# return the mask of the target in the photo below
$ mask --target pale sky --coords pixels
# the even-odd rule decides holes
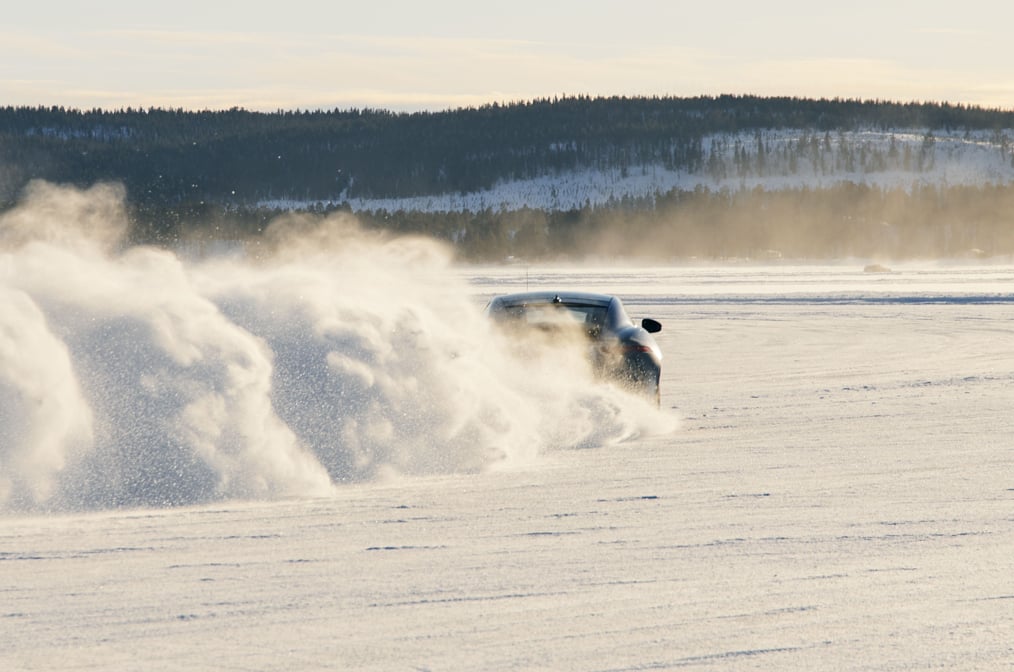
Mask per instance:
[[[950,102],[1014,109],[1014,4],[1008,0],[936,0],[768,1],[744,0],[683,2],[679,0],[517,0],[486,5],[472,0],[396,1],[392,0],[174,1],[103,0],[13,1],[0,19],[0,105],[60,105],[82,109],[136,107],[219,109],[236,106],[254,110],[372,107],[399,110],[434,110],[566,95],[693,96],[725,93]]]

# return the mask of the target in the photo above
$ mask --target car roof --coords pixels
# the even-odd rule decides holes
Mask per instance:
[[[573,291],[538,291],[501,295],[492,300],[499,305],[519,305],[531,303],[550,303],[554,302],[567,303],[578,303],[594,305],[607,306],[617,298],[613,296],[599,293]]]

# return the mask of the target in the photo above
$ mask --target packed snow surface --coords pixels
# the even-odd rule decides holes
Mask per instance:
[[[348,253],[312,229],[313,246],[283,244],[271,258],[188,262],[155,250],[125,250],[57,228],[40,238],[35,223],[52,215],[37,201],[3,222],[7,251],[0,252],[0,481],[0,670],[630,670],[681,669],[996,670],[1014,667],[1014,478],[1010,460],[1014,391],[1014,267],[922,264],[865,272],[862,262],[835,266],[615,267],[454,267],[423,241],[359,239]],[[562,288],[618,293],[633,316],[659,318],[664,359],[661,411],[590,379],[575,361],[518,360],[475,319],[487,297],[512,290]],[[63,193],[63,219],[83,216]]]

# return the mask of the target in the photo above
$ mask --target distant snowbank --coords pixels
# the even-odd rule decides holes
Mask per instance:
[[[934,131],[915,129],[888,131],[863,130],[825,133],[796,129],[708,136],[701,141],[705,159],[701,169],[693,172],[672,170],[658,164],[571,171],[522,180],[500,182],[491,188],[471,193],[450,193],[400,198],[341,198],[330,200],[300,200],[278,199],[259,202],[260,206],[285,210],[298,210],[347,204],[355,212],[401,211],[450,212],[512,211],[521,209],[564,210],[603,206],[629,199],[654,199],[674,190],[691,191],[700,188],[735,191],[761,189],[826,188],[845,183],[863,184],[886,189],[910,189],[930,185],[1011,184],[1014,179],[1014,130],[992,131]]]

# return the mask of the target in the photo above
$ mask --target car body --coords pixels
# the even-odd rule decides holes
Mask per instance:
[[[637,325],[629,317],[620,299],[611,295],[586,292],[537,291],[504,295],[493,298],[486,306],[485,314],[497,324],[516,334],[538,334],[554,336],[568,334],[581,334],[576,342],[587,347],[588,356],[596,373],[615,381],[658,402],[662,354],[652,334],[661,330],[661,323],[647,317]]]

